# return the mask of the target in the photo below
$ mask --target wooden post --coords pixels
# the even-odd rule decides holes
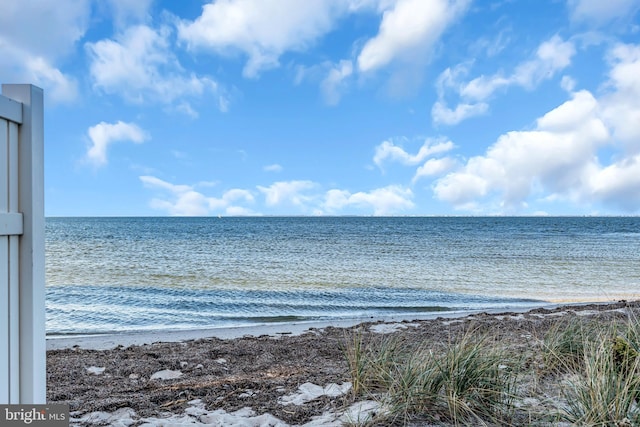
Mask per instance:
[[[15,110],[13,100],[21,104],[21,120],[6,116],[2,119],[7,125],[7,140],[6,171],[0,171],[4,176],[0,181],[6,181],[6,188],[0,188],[0,193],[5,192],[7,196],[0,204],[0,236],[7,239],[6,250],[1,248],[0,259],[3,274],[0,280],[0,289],[6,293],[6,303],[1,306],[8,310],[2,314],[0,340],[5,339],[8,347],[0,349],[0,369],[9,371],[5,378],[5,372],[0,372],[0,379],[4,384],[0,384],[0,403],[46,404],[45,280],[44,229],[44,110],[42,89],[31,85],[2,85],[3,100],[0,104],[0,110]],[[7,283],[3,289],[2,280]],[[6,230],[2,231],[3,223]]]

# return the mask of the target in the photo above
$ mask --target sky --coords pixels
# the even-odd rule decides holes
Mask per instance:
[[[31,83],[45,89],[45,216],[409,215],[640,215],[640,0],[135,0],[8,0],[0,15],[0,83]]]

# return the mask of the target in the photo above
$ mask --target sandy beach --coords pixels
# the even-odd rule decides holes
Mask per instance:
[[[545,334],[556,325],[569,319],[583,319],[598,322],[622,321],[640,310],[640,302],[614,302],[545,307],[523,312],[438,313],[423,319],[356,319],[344,322],[275,324],[253,328],[67,337],[49,339],[47,352],[48,402],[70,404],[73,425],[161,426],[166,425],[257,426],[386,425],[374,423],[377,413],[385,411],[383,400],[372,394],[364,396],[353,392],[352,377],[346,355],[355,338],[372,345],[392,339],[406,347],[439,352],[449,343],[466,334],[482,335],[513,353],[529,359],[528,366],[536,366]],[[525,391],[517,404],[521,414],[542,414],[559,398],[558,379],[550,375],[537,383],[534,391]],[[428,425],[417,419],[413,425]]]

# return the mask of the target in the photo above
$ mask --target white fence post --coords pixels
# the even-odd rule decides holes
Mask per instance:
[[[31,85],[3,85],[0,97],[0,404],[46,404],[45,285],[44,228],[44,167],[43,90]]]

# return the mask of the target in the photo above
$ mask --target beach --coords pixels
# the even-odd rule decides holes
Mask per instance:
[[[328,324],[283,324],[212,331],[174,331],[163,338],[162,334],[127,334],[89,337],[85,336],[49,339],[47,353],[48,403],[69,403],[73,425],[244,425],[248,426],[325,425],[386,425],[373,422],[385,409],[380,395],[355,393],[348,355],[356,339],[373,346],[393,340],[408,349],[417,348],[437,353],[464,335],[480,336],[528,360],[526,369],[538,370],[545,334],[556,325],[569,319],[607,323],[634,318],[640,309],[640,302],[619,301],[614,303],[581,304],[540,308],[528,311],[455,313],[424,319],[394,319]],[[560,396],[559,379],[553,376],[539,378],[533,390],[521,390],[516,418],[553,411]],[[416,418],[414,425],[426,425]]]

